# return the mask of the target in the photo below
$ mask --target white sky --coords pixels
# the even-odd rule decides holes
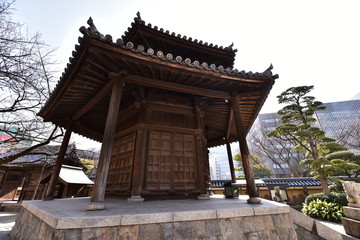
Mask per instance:
[[[356,0],[335,1],[331,0],[304,0],[300,1],[284,0],[245,1],[241,0],[222,1],[204,0],[183,0],[179,1],[163,0],[115,0],[107,1],[79,0],[47,1],[43,0],[19,1],[15,3],[16,12],[12,18],[28,27],[30,32],[39,32],[46,43],[58,49],[56,53],[62,70],[67,63],[78,37],[82,35],[78,29],[82,26],[89,26],[85,23],[91,15],[100,33],[113,35],[113,39],[120,38],[133,21],[137,11],[140,11],[143,20],[166,30],[214,44],[228,46],[233,42],[238,51],[236,57],[235,68],[246,71],[263,72],[272,63],[274,67],[273,72],[280,75],[260,113],[275,112],[281,108],[277,103],[276,96],[290,87],[304,85],[314,85],[315,89],[312,94],[319,101],[328,102],[348,100],[360,91],[359,63],[360,53],[360,1]]]

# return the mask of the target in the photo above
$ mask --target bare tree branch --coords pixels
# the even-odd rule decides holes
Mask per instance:
[[[62,135],[62,131],[50,123],[43,122],[41,118],[36,114],[45,103],[49,97],[52,83],[52,69],[55,64],[52,57],[54,51],[41,41],[40,33],[31,34],[24,30],[22,25],[16,22],[11,19],[13,1],[9,2],[5,1],[0,12],[0,99],[1,103],[0,108],[0,135],[3,137],[0,140],[0,149],[3,153],[5,149],[28,146],[28,149],[20,151],[12,156],[8,156],[0,159],[0,163],[6,163],[13,160],[22,155],[30,154],[35,149],[45,145],[55,140]]]

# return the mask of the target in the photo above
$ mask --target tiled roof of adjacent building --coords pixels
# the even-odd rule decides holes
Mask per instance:
[[[315,179],[312,177],[303,177],[299,178],[293,177],[295,178],[263,178],[255,184],[260,187],[273,186],[271,187],[278,185],[287,185],[288,187],[292,187],[313,186],[321,186],[321,184],[320,180]],[[212,187],[218,188],[223,187],[225,183],[230,182],[232,181],[230,180],[213,180],[212,183]],[[239,185],[245,186],[247,184],[239,181],[237,181]],[[329,184],[332,184],[331,180],[330,182],[329,180]]]

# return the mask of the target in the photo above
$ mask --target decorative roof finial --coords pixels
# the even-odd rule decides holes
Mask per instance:
[[[101,35],[99,31],[97,29],[94,23],[92,18],[90,17],[87,22],[89,26],[89,28],[87,29],[90,35],[96,36],[100,36]]]
[[[92,17],[89,17],[88,22],[87,20],[88,25],[93,26],[94,26]]]
[[[136,14],[136,17],[134,19],[135,23],[144,24],[146,23],[141,19],[141,16],[139,10]]]
[[[273,69],[273,65],[271,64],[263,73],[269,72]]]

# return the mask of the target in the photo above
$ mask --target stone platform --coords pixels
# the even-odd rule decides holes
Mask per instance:
[[[351,236],[358,238],[360,238],[360,209],[359,207],[355,207],[345,206],[347,207],[343,207],[345,216],[347,216],[341,219],[346,233]]]
[[[167,200],[136,202],[128,202],[115,199],[107,199],[105,203],[106,209],[101,211],[86,211],[86,206],[90,203],[90,198],[63,199],[48,201],[29,201],[23,202],[23,208],[20,212],[15,225],[11,232],[12,240],[29,239],[64,239],[68,240],[75,239],[111,239],[115,240],[130,239],[152,240],[159,239],[260,239],[288,239],[296,240],[297,238],[290,215],[290,208],[286,205],[262,199],[262,204],[251,205],[246,203],[248,196],[242,196],[238,199],[226,199],[222,197],[213,197],[209,200]]]

